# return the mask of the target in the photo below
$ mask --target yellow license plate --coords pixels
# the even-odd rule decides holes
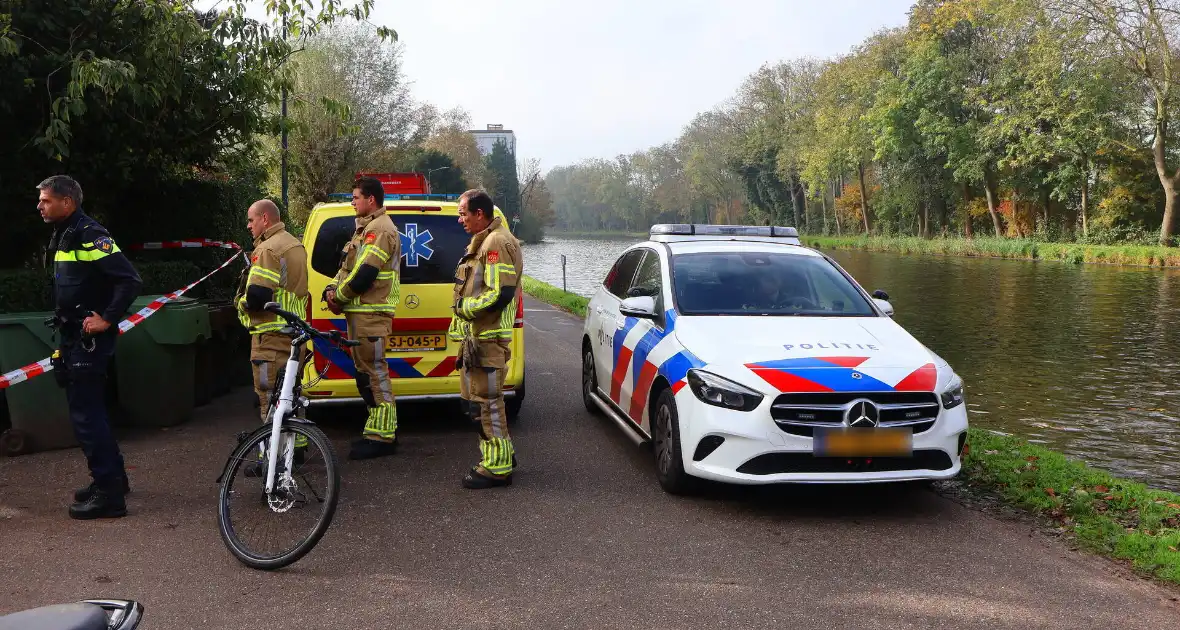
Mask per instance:
[[[432,334],[393,335],[388,338],[387,350],[393,352],[441,351],[446,351],[447,345],[446,333]]]
[[[813,454],[819,456],[847,457],[898,456],[912,456],[912,428],[856,428],[822,429],[816,428],[813,434]]]

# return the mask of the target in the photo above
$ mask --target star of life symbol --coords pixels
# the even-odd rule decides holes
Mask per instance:
[[[429,229],[419,233],[417,223],[407,223],[403,232],[400,236],[402,254],[407,267],[418,267],[419,259],[430,260],[434,250],[428,245],[433,239]]]

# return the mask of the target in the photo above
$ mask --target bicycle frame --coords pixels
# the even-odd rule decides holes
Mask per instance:
[[[271,414],[271,434],[269,444],[269,453],[282,453],[285,466],[285,474],[293,475],[294,437],[289,436],[283,439],[284,443],[280,451],[281,426],[286,417],[295,410],[294,398],[300,373],[302,371],[305,359],[301,357],[302,348],[312,338],[307,333],[303,332],[292,340],[290,356],[285,368],[279,399]],[[277,467],[277,457],[266,457],[267,471],[264,492],[268,495],[273,492]]]

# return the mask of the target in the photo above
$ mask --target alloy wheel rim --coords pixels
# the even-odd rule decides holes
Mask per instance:
[[[660,472],[666,475],[671,468],[672,453],[671,442],[672,438],[671,431],[671,422],[670,413],[666,406],[660,406],[657,416],[657,426],[655,431],[657,439],[657,448]]]

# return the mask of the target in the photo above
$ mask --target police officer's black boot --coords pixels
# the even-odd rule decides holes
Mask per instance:
[[[71,518],[82,520],[124,517],[127,513],[126,505],[123,493],[118,490],[117,484],[114,488],[98,486],[90,494],[86,501],[75,503],[70,507],[69,512]]]
[[[74,495],[75,501],[81,503],[86,502],[97,488],[96,484],[93,482],[86,487],[76,490]],[[128,480],[125,476],[121,478],[121,488],[124,495],[131,493]]]

